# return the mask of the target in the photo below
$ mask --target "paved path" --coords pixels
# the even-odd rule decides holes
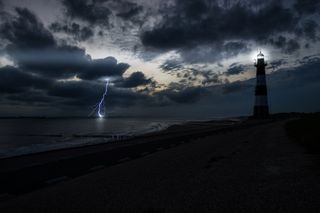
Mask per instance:
[[[315,157],[305,154],[302,149],[288,140],[283,129],[283,122],[277,122],[239,130],[223,134],[219,134],[195,140],[189,143],[152,153],[146,152],[141,153],[142,157],[135,159],[123,158],[118,164],[108,168],[97,165],[90,174],[70,180],[65,177],[58,177],[50,181],[60,183],[0,203],[0,213],[14,212],[107,212],[217,212],[319,212],[320,206],[320,175]]]

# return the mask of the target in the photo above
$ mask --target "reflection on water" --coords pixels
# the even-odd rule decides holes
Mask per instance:
[[[141,134],[146,132],[157,131],[167,127],[173,124],[183,122],[178,120],[167,120],[143,119],[111,118],[105,119],[101,118],[93,119],[75,119],[56,118],[54,119],[0,119],[0,158],[9,156],[60,148],[106,142],[108,141],[107,137],[97,139],[96,136],[121,135],[130,135]],[[75,137],[77,136],[87,136],[85,137]]]

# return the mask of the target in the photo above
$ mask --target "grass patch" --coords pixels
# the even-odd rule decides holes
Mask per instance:
[[[289,121],[285,126],[286,131],[290,139],[302,146],[306,149],[307,153],[314,154],[320,154],[320,113],[316,113],[312,114],[309,114],[302,117],[296,120]]]

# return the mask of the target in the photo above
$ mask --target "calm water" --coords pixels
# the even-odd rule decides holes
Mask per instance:
[[[167,120],[145,119],[110,118],[106,119],[60,119],[57,118],[53,119],[0,119],[0,158],[30,153],[38,152],[55,149],[59,149],[69,147],[81,146],[91,144],[102,143],[110,141],[110,139],[104,138],[91,137],[89,136],[110,135],[135,135],[154,131],[158,131],[174,124],[184,122],[181,120]],[[88,136],[90,137],[74,137],[74,135]]]

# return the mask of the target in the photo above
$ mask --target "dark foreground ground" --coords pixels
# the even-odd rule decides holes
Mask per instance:
[[[0,212],[156,212],[302,212],[320,212],[320,184],[319,155],[317,143],[319,123],[319,119],[314,116],[301,119],[280,119],[261,122],[251,121],[239,124],[222,124],[202,123],[177,127],[173,131],[138,139],[125,145],[104,146],[60,152],[46,153],[42,155],[28,156],[0,161],[1,171],[0,189],[1,193]]]

